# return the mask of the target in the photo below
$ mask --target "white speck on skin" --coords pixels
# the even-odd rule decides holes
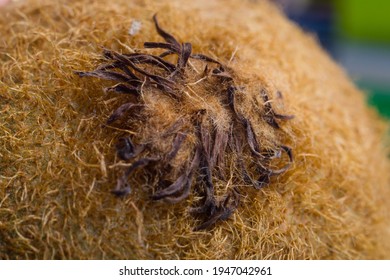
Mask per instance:
[[[141,30],[142,24],[141,22],[137,20],[133,20],[131,23],[131,25],[128,31],[128,33],[130,36],[134,36],[135,35]]]

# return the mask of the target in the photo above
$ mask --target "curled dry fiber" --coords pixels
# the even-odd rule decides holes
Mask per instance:
[[[109,5],[104,1],[28,1],[11,5],[0,11],[1,106],[0,123],[0,258],[119,259],[135,258],[166,259],[335,259],[390,258],[389,162],[384,141],[386,126],[365,104],[363,96],[312,39],[286,20],[276,8],[268,2],[218,1],[116,1]]]

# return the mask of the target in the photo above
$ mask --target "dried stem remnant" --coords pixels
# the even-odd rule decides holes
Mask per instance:
[[[156,137],[165,142],[174,135],[170,149],[163,151],[156,148],[151,140],[140,137],[138,146],[128,137],[120,138],[116,147],[119,158],[130,163],[118,180],[113,194],[120,196],[130,193],[129,177],[138,169],[145,169],[156,173],[160,182],[165,182],[165,187],[155,187],[152,200],[163,200],[169,203],[177,203],[187,198],[194,188],[194,195],[198,197],[198,206],[191,208],[190,212],[202,218],[203,222],[196,226],[195,230],[202,230],[210,227],[219,221],[228,219],[238,206],[243,185],[251,185],[258,190],[270,182],[270,177],[279,175],[289,168],[293,160],[292,149],[276,142],[272,147],[263,147],[258,140],[253,124],[258,121],[263,122],[275,131],[281,129],[277,120],[288,120],[294,117],[275,113],[265,89],[260,87],[260,95],[264,103],[261,118],[250,118],[241,112],[241,104],[236,97],[241,88],[236,85],[235,73],[220,62],[203,54],[194,54],[190,43],[180,43],[170,34],[161,28],[155,15],[154,17],[155,29],[166,42],[145,42],[144,47],[148,49],[164,49],[160,55],[141,53],[123,54],[105,49],[103,54],[107,62],[99,66],[93,71],[86,72],[80,71],[76,72],[80,77],[89,76],[117,82],[114,86],[105,89],[106,91],[130,94],[133,101],[120,106],[108,117],[107,124],[113,123],[128,114],[131,119],[133,110],[141,111],[148,105],[142,95],[157,91],[164,94],[174,102],[182,114],[180,119],[175,120],[167,130]],[[189,85],[195,85],[200,81],[216,91],[203,93],[219,97],[221,105],[231,119],[228,128],[216,125],[214,113],[209,110],[210,105],[205,102],[203,109],[188,110],[188,97],[184,92]],[[235,180],[232,187],[228,188],[222,196],[218,194],[222,192],[215,185],[215,179],[225,180],[227,162],[237,170],[241,170],[241,174],[234,174]],[[189,65],[191,59],[204,65],[203,77],[195,83],[190,83],[190,77],[195,75]],[[289,160],[282,168],[272,168],[274,159],[285,160]],[[179,163],[173,164],[180,152],[191,148],[185,159],[180,158]],[[176,65],[163,58],[174,54],[177,58]],[[195,144],[188,140],[191,136],[197,140]],[[143,119],[143,124],[148,124],[149,119]],[[180,107],[186,103],[186,111]],[[282,157],[283,152],[288,156]]]

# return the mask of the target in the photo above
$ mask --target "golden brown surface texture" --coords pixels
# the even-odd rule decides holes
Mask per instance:
[[[308,259],[390,259],[390,253],[390,171],[388,150],[385,146],[386,124],[367,106],[363,95],[340,68],[329,58],[313,39],[287,20],[278,9],[266,1],[178,1],[126,1],[45,1],[32,0],[15,3],[0,9],[0,259]],[[187,210],[199,199],[193,187],[189,198],[173,205],[151,199],[150,174],[140,171],[132,180],[132,193],[122,198],[114,197],[110,192],[116,184],[123,162],[116,157],[115,146],[119,136],[131,135],[139,139],[151,139],[173,123],[182,113],[206,106],[216,123],[222,128],[227,118],[216,99],[197,83],[180,111],[166,98],[144,93],[150,119],[133,123],[134,129],[121,130],[116,126],[104,126],[112,111],[126,101],[127,96],[102,91],[114,83],[94,78],[80,78],[73,71],[91,71],[102,62],[102,47],[124,53],[142,49],[145,41],[161,42],[151,18],[156,12],[161,25],[181,42],[191,42],[194,53],[202,53],[218,60],[234,71],[238,86],[244,86],[251,98],[261,88],[267,88],[274,107],[282,113],[295,115],[294,119],[282,122],[280,131],[275,131],[261,121],[252,123],[259,142],[266,146],[278,140],[292,148],[295,161],[286,173],[272,178],[269,185],[259,190],[240,184],[241,202],[231,217],[206,230],[193,231],[200,221]],[[227,165],[225,180],[214,178],[217,195],[232,187],[238,172]],[[197,139],[191,138],[173,164],[179,165]],[[141,28],[132,35],[127,34],[134,21],[141,22]],[[248,101],[247,110],[244,114],[253,115],[253,104]],[[156,149],[165,151],[170,143],[162,142]],[[236,161],[233,154],[227,162]],[[210,90],[217,90],[219,85],[213,85]],[[277,90],[284,96],[278,97]]]

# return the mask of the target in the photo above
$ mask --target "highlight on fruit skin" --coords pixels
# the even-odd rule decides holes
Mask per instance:
[[[270,1],[178,1],[135,1],[117,0],[109,5],[103,1],[28,0],[15,2],[0,9],[0,146],[0,259],[389,259],[390,245],[390,189],[389,145],[385,138],[388,125],[366,103],[364,95],[318,45],[315,39],[295,26]],[[152,19],[157,11],[159,21]]]
[[[234,72],[215,59],[203,54],[193,54],[191,43],[180,43],[170,34],[160,27],[155,14],[153,20],[158,33],[166,42],[145,42],[144,47],[148,49],[164,49],[163,53],[156,55],[145,53],[137,53],[123,54],[105,49],[104,56],[109,62],[100,65],[92,72],[75,71],[81,77],[89,76],[119,82],[114,86],[106,88],[105,92],[113,92],[131,95],[134,101],[123,104],[114,111],[107,120],[107,124],[111,124],[136,108],[141,109],[148,106],[142,95],[151,94],[162,94],[170,97],[170,102],[175,102],[175,111],[185,111],[184,106],[191,102],[197,95],[194,86],[204,84],[208,91],[200,94],[216,96],[219,100],[218,104],[229,118],[227,127],[219,127],[218,115],[212,115],[212,109],[205,109],[210,105],[204,102],[203,107],[194,109],[190,107],[173,124],[160,135],[160,141],[166,140],[169,136],[174,135],[171,149],[165,152],[159,151],[153,154],[153,141],[145,138],[139,145],[134,145],[130,137],[122,138],[116,146],[118,158],[126,161],[131,160],[132,164],[126,168],[112,193],[118,196],[129,194],[131,190],[128,179],[138,168],[150,168],[149,172],[154,173],[158,170],[163,170],[159,175],[157,185],[167,185],[157,189],[151,197],[154,200],[163,200],[170,203],[178,203],[189,196],[194,180],[203,201],[196,207],[190,208],[191,213],[204,216],[204,222],[197,226],[194,230],[207,229],[218,221],[228,219],[239,205],[240,192],[237,185],[242,184],[250,184],[257,190],[268,184],[271,176],[280,175],[289,168],[293,160],[291,148],[277,143],[274,147],[261,147],[254,132],[250,115],[244,116],[239,110],[235,100],[239,89],[245,99],[245,86],[238,87],[235,83]],[[277,119],[288,120],[294,117],[275,113],[266,91],[263,87],[259,92],[264,104],[253,100],[261,120],[275,129],[280,129]],[[215,197],[213,174],[218,173],[220,179],[226,181],[225,161],[233,156],[240,157],[230,164],[236,170],[234,186],[226,192],[220,200]],[[171,164],[189,134],[198,140],[194,143],[189,158],[178,168],[173,168]],[[245,145],[247,146],[245,153],[252,155],[254,173],[257,178],[252,178],[245,163],[240,159],[243,155]],[[275,170],[271,167],[273,159],[281,158],[283,152],[287,154],[289,161],[283,168]],[[176,65],[163,58],[172,55],[177,56]],[[189,64],[194,59],[205,63],[199,65]],[[148,124],[147,117],[143,121]]]

